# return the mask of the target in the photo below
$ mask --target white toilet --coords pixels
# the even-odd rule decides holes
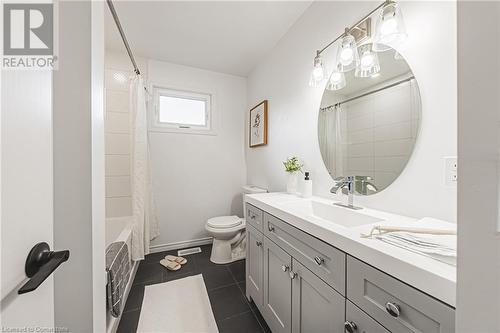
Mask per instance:
[[[208,219],[205,228],[213,238],[213,245],[210,259],[213,263],[220,264],[225,264],[245,258],[246,254],[245,249],[246,244],[245,229],[246,223],[245,219],[246,215],[245,198],[245,194],[265,193],[267,190],[251,185],[247,185],[242,188],[243,205],[244,219],[234,215],[232,216],[221,216]]]

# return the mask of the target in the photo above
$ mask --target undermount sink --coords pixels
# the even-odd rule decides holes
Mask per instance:
[[[344,208],[313,200],[304,201],[290,202],[283,204],[283,208],[287,209],[318,218],[346,227],[355,227],[384,221],[384,220],[371,216],[360,213],[356,211],[352,211],[348,208]]]

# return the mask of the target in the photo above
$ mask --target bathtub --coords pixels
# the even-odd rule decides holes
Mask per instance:
[[[130,260],[131,251],[132,229],[131,230],[132,221],[132,217],[117,217],[113,218],[106,218],[106,249],[112,242],[122,241],[126,243],[128,247],[129,253],[129,258]]]
[[[106,230],[106,249],[112,242],[122,241],[127,244],[129,252],[129,260],[131,260],[132,225],[132,217],[116,217],[114,218],[107,218],[105,230]],[[124,296],[123,307],[125,304],[138,268],[139,262],[131,262],[131,273],[125,291]],[[115,333],[118,327],[118,324],[121,317],[115,319],[107,310],[107,333]]]

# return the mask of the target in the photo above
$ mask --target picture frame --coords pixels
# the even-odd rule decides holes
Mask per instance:
[[[258,104],[250,110],[249,129],[249,147],[252,148],[267,145],[268,115],[268,102],[269,101],[265,100]]]

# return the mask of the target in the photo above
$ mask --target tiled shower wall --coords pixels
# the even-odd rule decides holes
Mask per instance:
[[[112,68],[107,63],[105,77],[105,97],[106,101],[105,118],[105,161],[106,167],[105,171],[106,183],[106,217],[130,216],[132,212],[131,197],[131,180],[130,176],[131,172],[130,155],[131,150],[130,131],[131,117],[129,88],[131,72],[128,69]]]
[[[414,81],[411,81],[379,92],[359,99],[344,105],[342,109],[347,117],[347,127],[343,136],[346,141],[346,162],[344,169],[346,175],[369,175],[373,177],[376,186],[384,188],[393,182],[409,159],[417,136],[420,112],[420,103]]]

